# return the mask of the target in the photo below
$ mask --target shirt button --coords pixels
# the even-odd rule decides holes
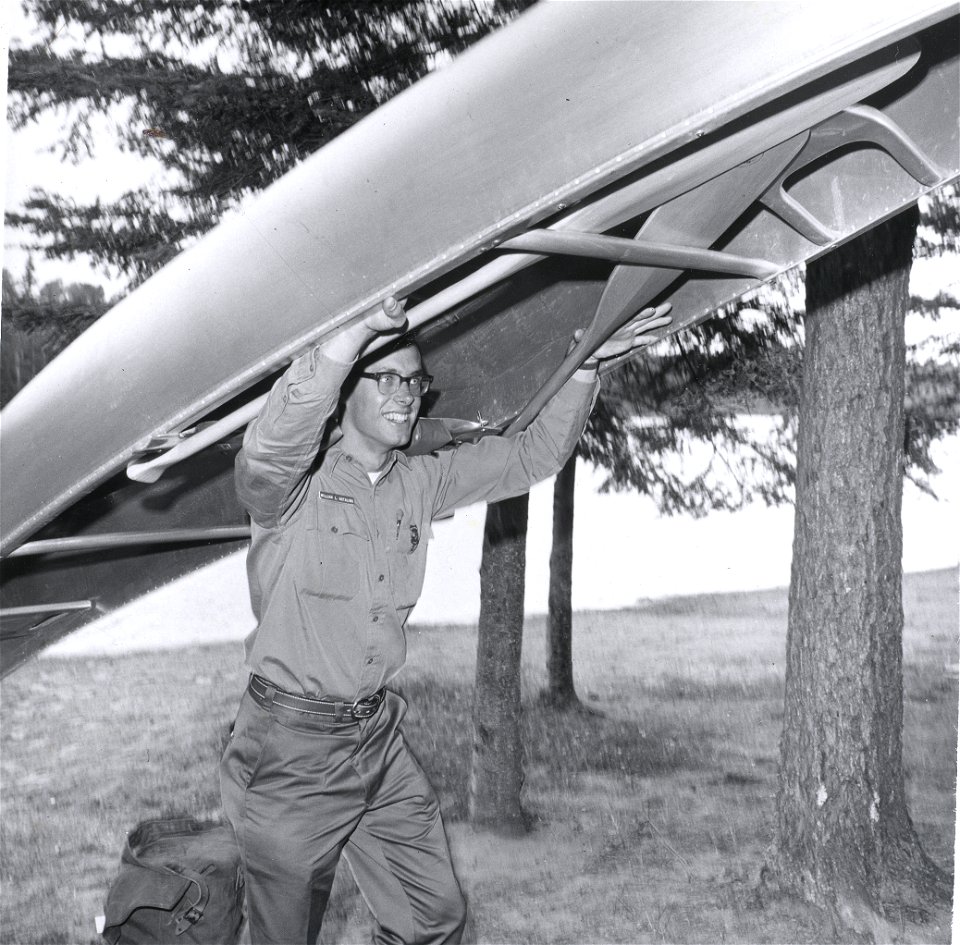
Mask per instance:
[[[383,582],[385,578],[385,576],[384,574],[380,574],[378,578],[379,583],[380,582]]]
[[[370,665],[374,663],[374,659],[371,657],[366,660],[367,665]]]
[[[332,526],[330,530],[334,533],[338,533],[338,527],[336,526]]]
[[[372,621],[375,623],[377,623],[379,619],[379,617],[377,616],[373,616]]]

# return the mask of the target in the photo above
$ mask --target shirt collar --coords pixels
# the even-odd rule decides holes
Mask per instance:
[[[337,443],[327,449],[324,465],[329,464],[329,472],[334,472],[342,460],[360,472],[366,477],[366,471],[362,469],[352,456],[344,451],[340,444]],[[395,464],[400,464],[407,470],[410,464],[409,459],[402,451],[393,449],[389,455],[388,460],[381,473],[381,477],[386,476]]]

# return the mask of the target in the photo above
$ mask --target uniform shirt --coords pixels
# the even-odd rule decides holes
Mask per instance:
[[[526,430],[514,438],[490,437],[428,455],[409,457],[396,450],[374,483],[362,466],[336,444],[320,452],[325,429],[336,412],[341,386],[354,365],[329,360],[318,348],[294,362],[272,390],[258,418],[248,427],[235,469],[238,497],[252,518],[252,537],[247,566],[252,605],[258,624],[246,642],[248,668],[289,692],[351,701],[373,694],[403,667],[406,651],[404,625],[422,589],[431,520],[477,501],[496,501],[526,492],[533,484],[558,472],[580,438],[599,385],[573,377]]]

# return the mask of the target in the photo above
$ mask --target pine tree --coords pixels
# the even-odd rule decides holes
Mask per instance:
[[[904,909],[914,919],[951,898],[952,881],[923,852],[907,811],[902,754],[903,696],[902,659],[902,470],[904,453],[905,315],[917,215],[914,207],[816,261],[808,267],[806,333],[799,434],[796,529],[789,601],[785,710],[778,799],[777,862],[781,884],[831,911],[838,928],[890,938]]]

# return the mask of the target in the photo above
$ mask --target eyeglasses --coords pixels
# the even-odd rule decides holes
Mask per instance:
[[[359,377],[377,380],[378,392],[383,395],[392,395],[399,390],[401,382],[405,383],[409,392],[412,396],[421,397],[428,392],[433,378],[430,374],[417,374],[409,376],[403,376],[393,372],[378,372],[376,373],[360,373]]]

